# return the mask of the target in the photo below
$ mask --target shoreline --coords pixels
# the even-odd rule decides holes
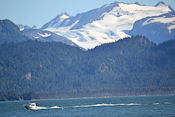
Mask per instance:
[[[157,95],[159,94],[155,95],[137,95],[123,96],[104,96],[94,97],[96,96],[92,97],[93,96],[86,97],[82,97],[68,98],[53,98],[43,99],[45,98],[38,99],[24,100],[19,100],[5,101],[0,101],[0,103],[5,102],[19,102],[34,101],[38,101],[53,100],[71,100],[76,99],[74,100],[79,99],[87,99],[102,98],[120,98],[124,97],[122,98],[131,97],[150,97],[155,96],[153,97],[167,96],[175,96],[175,94],[167,94],[159,95],[161,94]]]

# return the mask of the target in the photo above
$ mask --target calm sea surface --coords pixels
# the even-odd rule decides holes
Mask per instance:
[[[27,110],[22,106],[27,103],[28,105],[29,101],[6,102],[0,102],[0,117],[175,117],[175,96],[152,96],[146,97],[142,96],[144,97],[126,97],[104,98],[90,98],[74,99],[54,100],[50,100],[30,101],[31,102],[35,102],[38,106],[47,107],[44,109],[34,111],[28,110]],[[60,107],[62,108],[58,108],[58,106]]]

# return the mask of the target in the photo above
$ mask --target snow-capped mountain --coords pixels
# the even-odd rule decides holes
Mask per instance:
[[[59,15],[55,18],[43,26],[42,29],[53,32],[57,34],[65,37],[69,39],[75,43],[79,46],[86,49],[90,49],[102,44],[114,42],[120,39],[131,36],[128,32],[132,29],[135,22],[142,19],[147,17],[160,16],[167,13],[174,12],[173,9],[161,2],[154,6],[148,6],[140,5],[137,3],[132,4],[128,4],[116,2],[109,4],[93,10],[79,14],[75,16],[69,16],[69,15],[64,13],[64,14]],[[175,27],[171,27],[174,29]]]
[[[151,40],[152,41],[156,43],[160,43],[166,41],[170,39],[175,39],[175,12],[171,12],[173,13],[169,13],[158,16],[148,17],[135,22],[135,23],[132,30],[128,33],[131,35],[141,35],[145,36]]]

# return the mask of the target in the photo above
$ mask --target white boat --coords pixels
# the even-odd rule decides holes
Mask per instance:
[[[24,107],[28,110],[34,110],[47,109],[47,107],[41,107],[36,105],[36,103],[29,103],[28,105],[24,105]]]

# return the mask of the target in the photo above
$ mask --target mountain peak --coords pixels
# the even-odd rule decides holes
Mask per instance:
[[[106,4],[101,7],[102,8],[104,8],[114,6],[118,6],[118,2],[114,2],[110,4]]]
[[[40,28],[43,29],[51,27],[57,27],[61,25],[62,23],[63,22],[67,19],[71,17],[66,13],[62,13],[62,14],[57,15],[54,19],[47,23],[42,27]]]
[[[114,2],[109,5],[118,5],[119,2],[118,1],[114,1]]]
[[[11,34],[18,33],[20,32],[18,26],[8,19],[4,19],[6,20],[0,20],[0,33],[7,33]]]
[[[159,2],[155,5],[156,7],[161,6],[168,6],[162,1]]]
[[[66,19],[70,17],[67,13],[63,13],[59,15],[59,18],[62,19]]]
[[[141,4],[138,2],[133,3],[139,5]]]
[[[59,22],[60,21],[62,21],[71,17],[66,13],[62,13],[58,15],[53,19]]]

